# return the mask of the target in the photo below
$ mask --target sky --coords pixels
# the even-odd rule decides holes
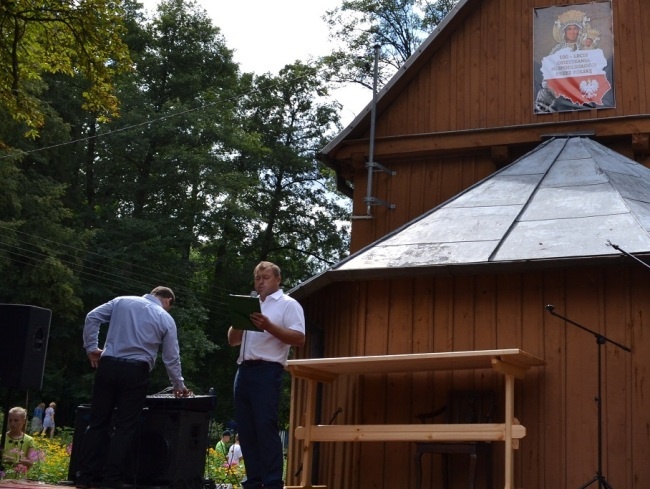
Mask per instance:
[[[270,72],[275,74],[286,65],[298,60],[307,62],[309,58],[326,54],[332,50],[333,45],[328,39],[328,29],[322,17],[327,10],[331,10],[340,4],[340,0],[197,0],[197,4],[207,11],[214,24],[219,27],[226,40],[226,46],[234,51],[234,61],[240,65],[241,71],[259,74]],[[348,87],[334,91],[333,98],[342,104],[341,118],[344,126],[350,123],[356,116],[372,99],[371,91],[358,87]],[[154,13],[159,0],[139,0],[147,11]]]

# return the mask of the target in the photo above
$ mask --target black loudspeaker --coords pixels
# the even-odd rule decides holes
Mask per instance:
[[[185,410],[144,408],[140,420],[138,430],[134,439],[131,452],[125,463],[123,477],[125,483],[143,486],[167,487],[177,489],[202,489],[203,485],[210,415],[208,412]],[[75,427],[68,476],[69,480],[74,481],[84,433],[89,419],[90,409],[89,405],[82,405],[77,408],[75,419]]]
[[[68,473],[68,481],[75,481],[76,477],[76,473],[79,462],[80,453],[84,437],[85,431],[89,423],[90,415],[90,405],[79,405],[75,411],[74,430],[73,432],[72,447],[70,454]]]
[[[43,377],[51,317],[51,310],[29,305],[0,304],[0,386],[11,388],[41,390]]]

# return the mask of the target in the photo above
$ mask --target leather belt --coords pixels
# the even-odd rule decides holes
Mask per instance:
[[[280,365],[276,362],[269,361],[263,360],[243,360],[240,365],[243,366],[248,367],[266,365]]]
[[[100,361],[104,361],[124,363],[136,366],[144,366],[149,367],[149,365],[146,361],[134,359],[117,357],[109,356],[102,356]]]

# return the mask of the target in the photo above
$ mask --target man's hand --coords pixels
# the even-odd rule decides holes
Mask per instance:
[[[249,318],[252,323],[259,329],[263,331],[267,331],[267,330],[274,325],[271,322],[268,317],[260,313],[255,312],[255,313],[250,314]]]
[[[96,369],[99,365],[99,364],[103,350],[101,349],[97,349],[87,354],[91,365],[91,367]]]
[[[182,398],[188,397],[192,395],[192,391],[188,390],[184,385],[182,389],[174,389],[174,394],[176,398],[177,398],[184,397]]]

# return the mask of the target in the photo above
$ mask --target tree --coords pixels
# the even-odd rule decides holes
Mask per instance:
[[[121,38],[123,34],[123,12],[119,2],[107,0],[83,0],[78,2],[55,0],[35,0],[30,2],[16,1],[4,1],[0,7],[0,68],[4,75],[0,79],[0,105],[6,109],[14,119],[26,125],[28,136],[36,137],[45,120],[43,104],[39,96],[45,87],[43,75],[47,73],[62,73],[71,77],[81,75],[86,83],[84,94],[84,108],[96,114],[101,120],[116,116],[118,111],[118,100],[114,92],[113,76],[131,68],[127,49]]]
[[[45,150],[42,145],[67,137],[67,129],[50,109],[39,141],[24,138],[18,124],[5,111],[0,111],[0,139],[13,147],[14,157],[0,157],[0,177],[3,183],[0,194],[0,302],[35,305],[52,310],[44,388],[50,399],[61,399],[71,403],[90,392],[82,387],[84,381],[77,375],[66,375],[67,372],[79,372],[83,361],[79,333],[79,318],[83,312],[81,280],[87,235],[75,227],[75,215],[65,204],[66,185],[58,180],[57,167],[48,164],[56,153],[57,149]]]
[[[216,307],[211,291],[192,287],[195,274],[202,275],[194,264],[202,262],[195,251],[214,227],[215,214],[212,209],[214,200],[228,191],[232,163],[227,155],[238,142],[241,133],[234,117],[238,94],[238,70],[223,37],[204,11],[193,3],[180,0],[168,0],[161,2],[151,22],[127,21],[129,31],[128,40],[136,70],[119,77],[118,87],[123,109],[123,117],[108,124],[100,124],[97,132],[106,136],[98,138],[92,163],[92,179],[87,179],[87,212],[93,215],[92,226],[97,229],[92,244],[99,253],[89,258],[89,263],[108,277],[106,290],[97,291],[104,295],[143,283],[152,275],[175,290],[180,298],[174,312],[178,323],[188,379],[195,385],[210,382],[209,372],[200,367],[200,359],[216,350],[225,339],[225,333],[214,335],[209,313]]]
[[[383,86],[386,82],[418,48],[424,39],[442,20],[459,0],[440,0],[433,2],[422,0],[344,0],[340,6],[326,13],[324,19],[330,28],[330,38],[341,44],[341,48],[323,58],[333,79],[343,83],[357,83],[370,89],[373,88],[374,45],[379,45],[378,86]]]
[[[88,80],[62,72],[42,74],[38,103],[44,119],[37,139],[23,138],[24,122],[14,120],[11,113],[0,103],[0,139],[7,146],[0,158],[0,269],[0,302],[17,302],[52,307],[53,317],[43,394],[48,399],[61,399],[59,418],[65,424],[65,411],[88,399],[93,378],[79,340],[86,311],[119,294],[144,294],[157,285],[167,285],[176,291],[178,300],[171,312],[178,325],[186,381],[199,394],[213,386],[219,394],[218,419],[232,418],[231,394],[237,350],[226,346],[228,319],[223,295],[250,291],[253,267],[261,258],[279,262],[288,288],[339,260],[347,249],[349,208],[335,195],[333,174],[315,160],[315,154],[338,128],[337,105],[323,103],[328,87],[318,68],[299,63],[286,67],[278,76],[241,74],[218,28],[195,3],[181,0],[164,0],[151,20],[144,17],[136,1],[124,1],[123,38],[134,67],[112,77],[122,116],[106,121],[99,112],[81,110]],[[152,391],[169,384],[160,361],[152,376]]]
[[[251,209],[255,217],[250,223],[252,239],[250,244],[258,259],[275,261],[284,271],[285,285],[291,285],[326,268],[342,258],[342,250],[347,248],[347,226],[338,225],[349,218],[349,208],[341,203],[330,185],[333,181],[331,172],[315,159],[316,152],[324,146],[335,130],[339,130],[338,106],[320,100],[329,93],[327,84],[319,74],[319,68],[297,62],[282,69],[277,77],[262,75],[253,80],[255,88],[246,104],[246,130],[259,135],[261,146],[256,153],[242,154],[242,160],[255,164],[258,181],[242,194],[240,207]]]

